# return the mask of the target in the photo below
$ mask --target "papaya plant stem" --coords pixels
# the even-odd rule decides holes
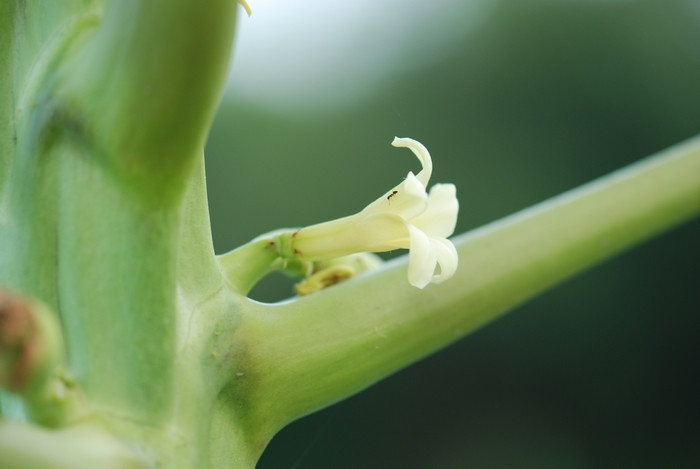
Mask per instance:
[[[256,344],[253,357],[255,374],[250,387],[258,406],[255,420],[279,427],[298,417],[330,404],[362,389],[403,367],[449,344],[544,290],[595,264],[700,214],[700,138],[695,138],[659,154],[499,221],[460,236],[454,240],[460,254],[460,266],[454,279],[419,291],[405,282],[406,259],[388,263],[376,271],[307,297],[280,304],[254,308],[238,332]]]
[[[237,4],[230,0],[209,0],[205,8],[198,2],[190,0],[122,0],[108,3],[102,17],[93,29],[74,37],[59,68],[54,92],[58,102],[55,114],[68,122],[81,137],[89,142],[100,163],[130,182],[133,188],[148,192],[160,202],[167,196],[176,197],[181,191],[183,181],[201,153],[218,103],[230,59]]]

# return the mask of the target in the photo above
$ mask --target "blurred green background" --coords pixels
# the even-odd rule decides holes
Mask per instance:
[[[227,251],[257,235],[276,228],[305,225],[355,213],[418,166],[408,152],[390,147],[393,135],[415,137],[430,149],[435,165],[433,182],[455,182],[462,207],[457,232],[467,231],[596,178],[700,132],[700,0],[483,0],[400,1],[339,3],[314,1],[252,0],[253,17],[241,19],[230,85],[214,126],[206,152],[213,231],[217,252]],[[343,402],[291,424],[272,440],[258,468],[698,468],[700,461],[700,223],[696,220],[568,281],[446,349]],[[271,276],[252,293],[260,301],[275,301],[291,295],[290,282]]]

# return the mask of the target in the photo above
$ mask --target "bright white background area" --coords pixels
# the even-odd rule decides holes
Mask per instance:
[[[462,41],[475,22],[479,21],[489,3],[484,0],[365,0],[342,1],[314,0],[249,0],[253,16],[247,17],[243,9],[239,9],[238,28],[227,92],[229,97],[280,111],[302,108],[320,110],[355,103],[370,96],[403,70],[423,67],[447,54]]]

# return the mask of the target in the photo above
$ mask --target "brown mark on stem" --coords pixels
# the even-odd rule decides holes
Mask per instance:
[[[27,384],[36,368],[39,356],[40,340],[36,321],[30,305],[23,299],[4,290],[0,289],[0,363],[5,369],[0,369],[0,386],[14,392],[21,392]]]

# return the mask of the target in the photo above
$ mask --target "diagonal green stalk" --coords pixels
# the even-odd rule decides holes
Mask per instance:
[[[454,279],[419,291],[406,283],[406,259],[390,262],[379,270],[313,295],[277,305],[257,306],[245,320],[240,333],[255,344],[250,386],[256,406],[253,420],[267,423],[270,432],[294,419],[352,394],[405,366],[449,344],[546,289],[595,264],[698,215],[700,211],[700,138],[696,138],[636,164],[499,221],[455,238],[460,257],[460,266]]]

